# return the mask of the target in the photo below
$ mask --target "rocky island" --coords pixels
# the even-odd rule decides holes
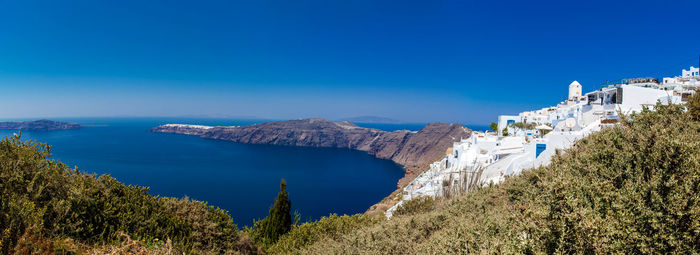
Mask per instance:
[[[41,119],[43,120],[29,121],[10,121],[0,122],[0,129],[11,129],[33,131],[45,131],[62,130],[79,129],[82,127],[80,124],[72,122],[64,122]]]
[[[205,138],[226,140],[235,142],[251,144],[265,144],[289,146],[324,147],[345,148],[364,151],[378,158],[391,160],[403,166],[406,170],[406,175],[399,181],[397,186],[402,187],[411,180],[432,162],[444,156],[447,149],[451,147],[453,143],[470,136],[471,130],[459,124],[432,123],[417,131],[400,130],[391,132],[376,129],[360,127],[348,121],[336,122],[318,118],[269,122],[246,126],[210,126],[175,124],[167,124],[152,128],[151,132],[171,133],[195,135]]]

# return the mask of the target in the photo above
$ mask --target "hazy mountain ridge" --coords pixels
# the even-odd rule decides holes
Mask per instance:
[[[0,122],[0,129],[14,129],[21,130],[44,131],[60,130],[79,129],[82,127],[80,124],[72,122],[64,122],[41,119],[43,120],[29,121],[10,121]]]
[[[405,123],[405,122],[398,120],[384,117],[376,116],[356,116],[358,117],[344,118],[339,120],[342,121],[348,121],[356,123],[362,123],[381,124],[401,124]]]

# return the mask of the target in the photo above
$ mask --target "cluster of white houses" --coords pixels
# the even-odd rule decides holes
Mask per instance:
[[[471,137],[455,143],[442,160],[432,163],[430,169],[421,174],[403,189],[401,201],[387,211],[386,216],[390,218],[396,208],[404,202],[419,196],[447,196],[446,192],[464,191],[477,186],[501,182],[506,176],[519,174],[522,170],[549,164],[556,150],[569,148],[575,141],[607,126],[615,125],[619,118],[618,113],[627,114],[640,111],[645,107],[652,107],[659,101],[664,104],[673,103],[684,103],[700,86],[700,76],[698,68],[690,66],[689,70],[683,70],[681,76],[659,79],[649,78],[624,79],[613,84],[607,84],[598,90],[583,94],[581,84],[575,80],[569,86],[568,99],[556,105],[533,111],[522,112],[517,115],[503,115],[498,117],[498,127],[496,132],[473,132]]]

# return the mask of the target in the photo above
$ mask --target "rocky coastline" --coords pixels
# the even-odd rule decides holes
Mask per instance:
[[[444,156],[446,151],[456,142],[471,135],[471,130],[459,124],[432,123],[417,131],[400,130],[391,132],[368,128],[360,127],[348,121],[336,122],[318,118],[269,122],[246,126],[210,126],[175,124],[168,124],[151,128],[152,132],[196,135],[204,138],[217,139],[250,144],[265,144],[287,146],[323,147],[346,148],[364,151],[378,158],[391,160],[403,166],[406,171],[405,176],[397,182],[397,187],[402,187],[427,168],[430,163]]]

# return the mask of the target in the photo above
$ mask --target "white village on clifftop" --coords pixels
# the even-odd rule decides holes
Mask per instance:
[[[432,163],[429,170],[424,172],[407,185],[399,195],[400,201],[386,212],[386,217],[391,217],[395,210],[404,202],[420,196],[446,197],[482,186],[501,182],[507,176],[520,174],[524,170],[549,164],[556,151],[569,148],[578,140],[592,133],[614,125],[620,121],[620,114],[625,115],[640,111],[645,107],[652,109],[657,102],[664,104],[682,104],[700,87],[700,79],[699,68],[691,66],[688,70],[682,70],[681,76],[664,78],[660,81],[654,78],[642,78],[624,79],[612,84],[605,84],[598,90],[583,94],[581,84],[575,80],[569,85],[568,99],[555,106],[543,108],[538,110],[522,112],[517,115],[502,115],[498,117],[496,132],[479,132],[473,131],[471,137],[454,143],[442,160]]]

